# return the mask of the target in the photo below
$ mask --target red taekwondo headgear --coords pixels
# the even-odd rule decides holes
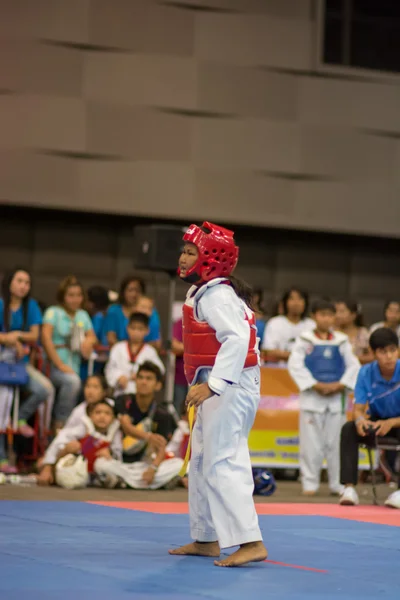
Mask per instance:
[[[234,241],[234,232],[212,223],[205,221],[201,227],[194,224],[190,226],[183,237],[183,241],[194,244],[197,248],[199,255],[198,259],[193,267],[189,270],[184,278],[185,281],[196,284],[206,282],[217,277],[229,276],[235,268],[238,262],[239,250]]]

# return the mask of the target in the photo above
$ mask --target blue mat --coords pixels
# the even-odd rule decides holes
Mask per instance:
[[[166,549],[188,542],[188,515],[161,515],[74,502],[17,502],[1,501],[0,506],[0,598],[6,600],[162,600],[261,600],[265,599],[306,600],[372,598],[396,600],[400,599],[400,585],[397,571],[400,557],[400,528],[315,516],[261,516],[260,521],[271,560],[328,571],[324,573],[268,563],[261,563],[237,569],[222,569],[213,566],[211,559],[169,556]]]

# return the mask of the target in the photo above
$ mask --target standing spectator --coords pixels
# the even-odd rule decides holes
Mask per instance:
[[[0,332],[0,343],[7,346],[15,352],[16,358],[23,357],[29,377],[29,383],[20,390],[26,396],[20,408],[18,424],[20,434],[26,437],[32,437],[34,432],[27,422],[36,411],[39,405],[46,401],[48,397],[54,395],[54,389],[50,381],[41,373],[29,363],[29,349],[23,345],[38,343],[40,327],[42,323],[42,314],[37,301],[30,296],[31,286],[31,277],[27,269],[16,268],[4,277],[2,285],[2,297],[0,301]]]
[[[60,284],[57,294],[57,305],[49,307],[45,314],[42,335],[42,342],[51,365],[50,378],[57,390],[57,395],[54,410],[54,417],[56,430],[63,426],[76,404],[81,388],[81,380],[79,376],[82,357],[88,359],[97,340],[93,329],[93,325],[88,313],[82,309],[84,301],[84,294],[82,286],[74,276],[68,276]]]
[[[373,324],[370,329],[370,333],[372,333],[379,328],[386,327],[393,330],[397,335],[400,341],[400,304],[398,301],[392,300],[386,303],[384,307],[384,321]]]
[[[254,290],[252,300],[252,305],[256,319],[257,335],[260,341],[260,347],[264,336],[266,322],[265,309],[263,299],[263,291],[260,289]]]
[[[316,324],[312,319],[307,318],[308,304],[308,297],[307,293],[294,286],[283,295],[282,300],[284,315],[271,318],[266,326],[262,344],[262,349],[266,352],[267,360],[276,361],[287,361],[296,338],[304,332],[313,330]]]
[[[336,316],[335,320],[336,330],[340,331],[348,336],[354,352],[361,364],[365,364],[373,360],[373,355],[369,347],[369,333],[366,327],[363,326],[363,318],[360,307],[356,302],[340,300],[336,303]]]
[[[339,447],[342,419],[345,409],[344,396],[346,389],[354,389],[360,365],[353,352],[347,336],[339,332],[332,332],[335,318],[335,306],[331,303],[323,300],[316,303],[313,308],[313,315],[316,325],[314,331],[304,332],[296,341],[288,363],[289,372],[300,390],[300,468],[303,491],[303,495],[315,495],[320,485],[320,473],[324,457],[327,461],[329,486],[333,494],[337,494],[341,491],[339,481]]]
[[[93,328],[98,341],[102,345],[107,345],[107,336],[104,331],[104,325],[106,313],[110,303],[109,300],[108,290],[102,286],[93,286],[88,289],[87,294],[88,299],[87,302],[87,308],[93,324]]]
[[[107,312],[104,326],[109,346],[113,345],[118,341],[128,340],[127,328],[130,316],[136,311],[136,305],[141,296],[145,295],[145,284],[143,280],[136,276],[126,276],[121,283],[118,303],[110,306]],[[160,341],[161,338],[159,314],[154,307],[150,316],[149,329],[149,333],[146,337],[146,342],[154,344]]]
[[[174,399],[174,405],[178,415],[182,415],[183,408],[185,403],[188,387],[184,371],[183,350],[183,321],[182,318],[173,323],[172,350],[176,356],[175,365]]]

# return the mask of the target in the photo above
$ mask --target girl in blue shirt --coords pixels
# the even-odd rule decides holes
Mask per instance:
[[[29,378],[28,384],[22,387],[22,392],[25,397],[19,411],[18,432],[25,437],[32,437],[35,431],[26,423],[36,411],[39,405],[47,400],[54,392],[53,386],[49,380],[29,363],[29,353],[24,343],[37,343],[39,338],[39,332],[42,321],[42,314],[37,301],[30,296],[31,286],[31,277],[28,271],[22,268],[16,268],[4,277],[2,285],[2,297],[0,301],[0,344],[2,344],[2,354],[12,352],[16,360],[21,360],[25,362]],[[8,472],[14,471],[14,468],[8,466],[5,454],[4,439],[0,440],[0,470]]]
[[[60,429],[65,423],[76,404],[81,388],[81,380],[79,375],[82,358],[89,359],[94,346],[97,340],[93,329],[93,325],[88,313],[82,307],[84,300],[83,288],[77,279],[73,276],[68,276],[60,284],[57,295],[57,305],[49,307],[44,315],[42,333],[42,342],[51,365],[50,378],[58,392],[53,412],[56,430]]]
[[[104,331],[106,334],[108,343],[111,347],[118,341],[128,340],[127,328],[130,316],[135,310],[138,299],[145,294],[145,284],[143,280],[136,276],[127,276],[121,283],[118,303],[110,306],[107,312],[104,325]],[[159,345],[161,337],[160,332],[160,322],[159,315],[156,309],[153,309],[150,319],[149,326],[149,334],[145,337],[145,342],[151,343],[155,346]]]

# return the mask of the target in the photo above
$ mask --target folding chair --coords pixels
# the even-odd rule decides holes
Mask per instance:
[[[375,469],[373,463],[372,454],[372,450],[375,450],[379,453],[380,450],[392,451],[396,452],[396,456],[400,454],[400,442],[397,438],[383,437],[376,437],[376,444],[374,448],[364,446],[367,450],[371,475],[372,488],[373,496],[373,501],[374,505],[379,505],[377,494],[376,485],[376,474]],[[400,470],[397,474],[397,484],[399,490],[400,488]]]

